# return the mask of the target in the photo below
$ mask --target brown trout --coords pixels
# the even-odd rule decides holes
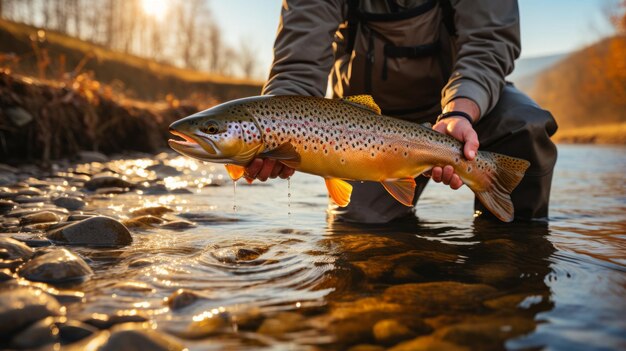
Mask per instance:
[[[243,176],[245,167],[255,158],[272,158],[299,171],[321,176],[325,179],[330,198],[340,206],[346,206],[350,200],[352,186],[344,180],[371,181],[380,182],[393,197],[406,206],[412,206],[415,190],[414,178],[436,166],[452,165],[455,171],[485,207],[502,221],[513,221],[514,212],[510,194],[520,181],[529,165],[528,161],[499,154],[479,151],[475,159],[469,162],[463,155],[461,142],[422,125],[381,115],[378,107],[370,96],[360,95],[341,99],[332,99],[298,96],[259,96],[230,101],[174,122],[170,127],[170,132],[186,140],[169,140],[169,145],[179,153],[200,160],[226,164],[226,168],[233,181]]]

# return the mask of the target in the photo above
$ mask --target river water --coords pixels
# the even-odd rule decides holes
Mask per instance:
[[[85,258],[95,272],[92,278],[71,288],[85,292],[85,302],[68,305],[68,316],[82,320],[94,314],[138,314],[151,320],[154,328],[176,336],[181,343],[193,350],[216,349],[334,349],[375,350],[394,346],[397,350],[430,349],[514,349],[599,350],[626,349],[626,147],[561,145],[553,184],[550,224],[502,224],[472,219],[473,194],[465,187],[455,192],[439,184],[429,184],[418,204],[416,218],[391,225],[352,226],[328,221],[325,211],[328,202],[322,178],[296,173],[289,182],[280,179],[251,185],[239,182],[235,192],[221,167],[171,155],[163,162],[183,173],[162,177],[168,189],[189,189],[151,195],[134,192],[118,195],[88,197],[86,210],[125,221],[135,208],[163,205],[173,210],[165,216],[193,221],[197,226],[185,229],[148,228],[131,230],[134,241],[129,247],[111,248],[69,247]],[[130,177],[155,177],[144,168],[157,162],[148,158],[110,162],[110,168]],[[185,289],[202,297],[188,306],[173,311],[163,300],[179,289]]]

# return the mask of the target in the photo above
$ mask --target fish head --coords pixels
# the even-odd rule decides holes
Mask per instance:
[[[256,122],[247,109],[245,103],[236,101],[216,106],[207,110],[202,111],[172,123],[169,128],[169,132],[185,140],[170,139],[168,143],[171,148],[183,155],[204,161],[245,166],[258,154],[263,151],[263,136]]]

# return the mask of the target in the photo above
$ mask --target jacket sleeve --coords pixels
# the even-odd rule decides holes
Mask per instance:
[[[451,3],[455,10],[455,23],[457,31],[456,46],[457,51],[456,59],[450,79],[442,92],[442,107],[453,99],[462,97],[471,99],[480,107],[481,117],[490,112],[499,100],[500,94],[505,84],[505,77],[514,69],[514,60],[520,55],[520,41],[519,14],[517,0],[452,0]]]
[[[300,0],[283,0],[281,15],[277,36],[274,47],[274,57],[268,80],[263,88],[262,94],[283,95],[304,95],[321,97],[325,95],[327,87],[328,77],[334,61],[332,46],[335,34],[339,26],[344,20],[344,0],[326,0],[322,1]]]

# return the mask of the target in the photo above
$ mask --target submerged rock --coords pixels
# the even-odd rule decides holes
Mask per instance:
[[[55,343],[59,341],[59,329],[55,323],[58,319],[54,317],[48,317],[34,323],[13,337],[11,344],[14,347],[20,349],[32,349]]]
[[[181,351],[187,349],[173,338],[161,332],[156,331],[144,326],[131,323],[126,324],[117,326],[108,331],[102,331],[67,347],[67,350],[77,350],[122,351],[137,351],[141,350],[162,351]]]
[[[65,322],[56,324],[58,328],[59,332],[60,341],[67,344],[81,340],[92,335],[98,331],[98,329],[94,327],[78,321],[70,320]]]
[[[91,317],[83,321],[86,324],[90,325],[99,329],[108,329],[115,325],[119,324],[128,323],[139,323],[149,321],[146,317],[139,315],[135,314],[131,315],[113,315],[99,314],[93,313]]]
[[[456,344],[436,339],[430,336],[423,336],[409,341],[403,342],[399,344],[392,348],[388,349],[388,351],[436,351],[440,350],[451,351],[469,351],[470,349]]]
[[[187,229],[196,227],[197,226],[193,223],[188,221],[180,220],[174,220],[176,221],[171,221],[163,224],[159,227],[161,228],[166,229]]]
[[[95,151],[79,151],[78,153],[78,157],[80,161],[85,162],[101,162],[103,163],[108,161],[109,159],[107,156],[102,153]]]
[[[404,324],[395,319],[386,319],[377,322],[373,327],[372,332],[377,342],[387,345],[392,345],[402,341],[414,338],[418,335]]]
[[[61,283],[76,280],[82,280],[87,278],[94,273],[84,260],[78,256],[65,249],[56,249],[35,258],[20,267],[18,274],[28,280],[53,283]]]
[[[257,331],[259,333],[275,336],[279,336],[288,333],[305,329],[307,327],[305,324],[305,317],[299,313],[289,312],[282,312],[272,317],[265,319]]]
[[[165,304],[171,308],[169,309],[176,310],[181,309],[188,306],[201,299],[205,299],[206,298],[195,292],[185,289],[179,289],[173,293],[165,299]]]
[[[98,216],[85,219],[58,229],[53,230],[48,232],[47,237],[51,240],[61,243],[77,245],[102,246],[122,246],[132,244],[132,238],[130,233],[124,225],[116,220],[108,217],[102,217]]]
[[[123,224],[129,228],[152,228],[158,226],[165,221],[161,218],[150,215],[145,215],[133,218],[123,221]]]
[[[64,315],[64,310],[58,302],[52,297],[40,290],[31,288],[19,287],[20,288],[4,290],[0,292],[0,337],[4,337],[12,335],[26,326],[41,319],[51,316],[59,316]]]
[[[57,206],[64,208],[71,211],[79,210],[83,208],[86,204],[83,200],[77,197],[74,197],[66,196],[64,197],[59,197],[53,200],[53,203]]]
[[[19,241],[12,238],[0,237],[0,249],[3,249],[4,254],[0,255],[0,258],[12,260],[17,259],[22,259],[26,260],[31,258],[35,253],[30,247]]]
[[[17,204],[15,202],[8,200],[0,200],[0,214],[4,214],[14,209],[15,208]]]

